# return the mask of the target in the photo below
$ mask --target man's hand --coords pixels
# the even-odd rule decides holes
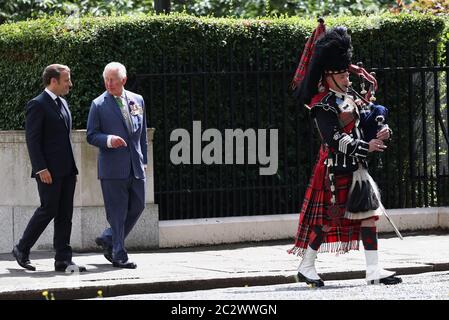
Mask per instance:
[[[112,148],[126,147],[127,145],[125,141],[125,140],[118,136],[112,136],[111,139],[111,144]]]
[[[369,143],[369,148],[368,152],[378,151],[379,152],[383,152],[387,147],[382,140],[378,139],[372,139]]]
[[[45,169],[45,170],[39,173],[39,177],[41,181],[42,182],[46,184],[52,184],[52,177],[48,169]]]
[[[389,139],[390,137],[390,131],[388,127],[384,127],[384,128],[380,130],[377,134],[376,138],[384,141]]]

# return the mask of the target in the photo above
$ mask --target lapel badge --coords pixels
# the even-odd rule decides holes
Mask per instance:
[[[129,103],[129,104],[131,111],[131,115],[133,115],[134,116],[143,114],[143,110],[141,106],[137,104],[133,101],[131,100]]]

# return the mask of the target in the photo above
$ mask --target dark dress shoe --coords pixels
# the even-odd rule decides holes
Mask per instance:
[[[113,267],[119,268],[136,269],[137,267],[137,266],[134,262],[130,262],[129,260],[125,261],[113,261]]]
[[[297,277],[299,281],[304,282],[311,287],[315,288],[316,287],[320,287],[324,286],[324,283],[322,279],[315,280],[313,279],[308,278],[303,275],[299,272],[298,271]]]
[[[111,263],[113,262],[112,255],[112,247],[107,244],[101,237],[97,237],[95,240],[95,242],[98,246],[102,247],[104,257]]]
[[[85,272],[86,270],[87,269],[83,266],[76,265],[73,261],[55,261],[54,267],[55,265],[55,271],[62,272],[68,272],[72,273],[77,271],[80,272]]]
[[[12,253],[16,260],[19,265],[24,268],[31,271],[35,271],[36,269],[34,265],[32,265],[29,259],[29,255],[24,253],[23,252],[19,250],[17,246],[14,246],[12,252]]]
[[[378,284],[391,285],[395,285],[401,283],[402,283],[402,279],[393,275],[382,279],[376,280],[372,280],[367,283],[371,284]]]

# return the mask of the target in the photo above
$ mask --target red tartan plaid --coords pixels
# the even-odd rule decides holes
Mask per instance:
[[[327,151],[321,147],[319,154],[319,159],[316,164],[308,187],[306,191],[300,215],[299,224],[294,246],[288,252],[302,257],[309,244],[311,233],[315,225],[322,226],[327,226],[331,229],[325,234],[323,242],[320,247],[319,252],[333,252],[344,253],[350,250],[359,250],[360,228],[362,220],[352,220],[344,218],[349,190],[352,182],[352,174],[339,175],[335,175],[336,193],[337,219],[340,225],[335,225],[329,214],[331,194],[329,184],[329,180],[326,175],[326,169],[324,162],[327,157]]]
[[[347,175],[336,175],[335,177],[338,214],[337,214],[340,225],[334,225],[329,213],[331,193],[326,179],[320,183],[315,182],[315,175],[312,176],[311,181],[306,191],[305,196],[300,215],[299,225],[294,247],[288,252],[302,256],[308,246],[311,233],[315,225],[331,227],[330,231],[325,234],[323,242],[320,247],[319,252],[336,252],[343,253],[352,250],[358,250],[360,237],[360,220],[351,220],[344,218],[347,198],[352,181],[352,174]],[[316,189],[312,186],[323,185],[323,188]],[[315,171],[321,171],[318,167]]]
[[[300,61],[296,70],[291,86],[293,90],[297,88],[303,80],[307,72],[308,67],[315,48],[315,44],[319,36],[325,32],[325,27],[324,20],[320,20],[317,27],[307,41],[301,56]]]

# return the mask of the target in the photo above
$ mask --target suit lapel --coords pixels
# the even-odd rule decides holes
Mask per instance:
[[[50,96],[47,92],[44,91],[43,93],[47,103],[51,108],[57,114],[59,118],[64,124],[66,128],[68,129],[70,128],[67,128],[67,124],[64,118],[59,109],[59,108],[56,103]],[[65,104],[63,103],[62,103],[63,105]]]
[[[139,122],[138,117],[140,116],[135,116],[131,114],[131,110],[130,112],[130,116],[132,128],[132,134],[133,134],[139,130]],[[128,104],[131,100],[132,101],[136,104],[138,104],[140,105],[139,101],[135,95],[133,93],[126,90],[125,89],[125,93],[127,97],[128,100]]]
[[[135,130],[134,120],[134,116],[131,113],[130,109],[129,104],[131,100],[134,100],[132,94],[128,91],[124,89],[124,93],[126,97],[127,105],[128,110],[130,119],[130,128],[131,130],[130,135],[134,134]]]
[[[109,108],[113,110],[117,117],[118,116],[122,123],[125,129],[129,136],[129,133],[125,120],[115,99],[112,95],[107,92],[106,96],[108,101],[107,101]]]

